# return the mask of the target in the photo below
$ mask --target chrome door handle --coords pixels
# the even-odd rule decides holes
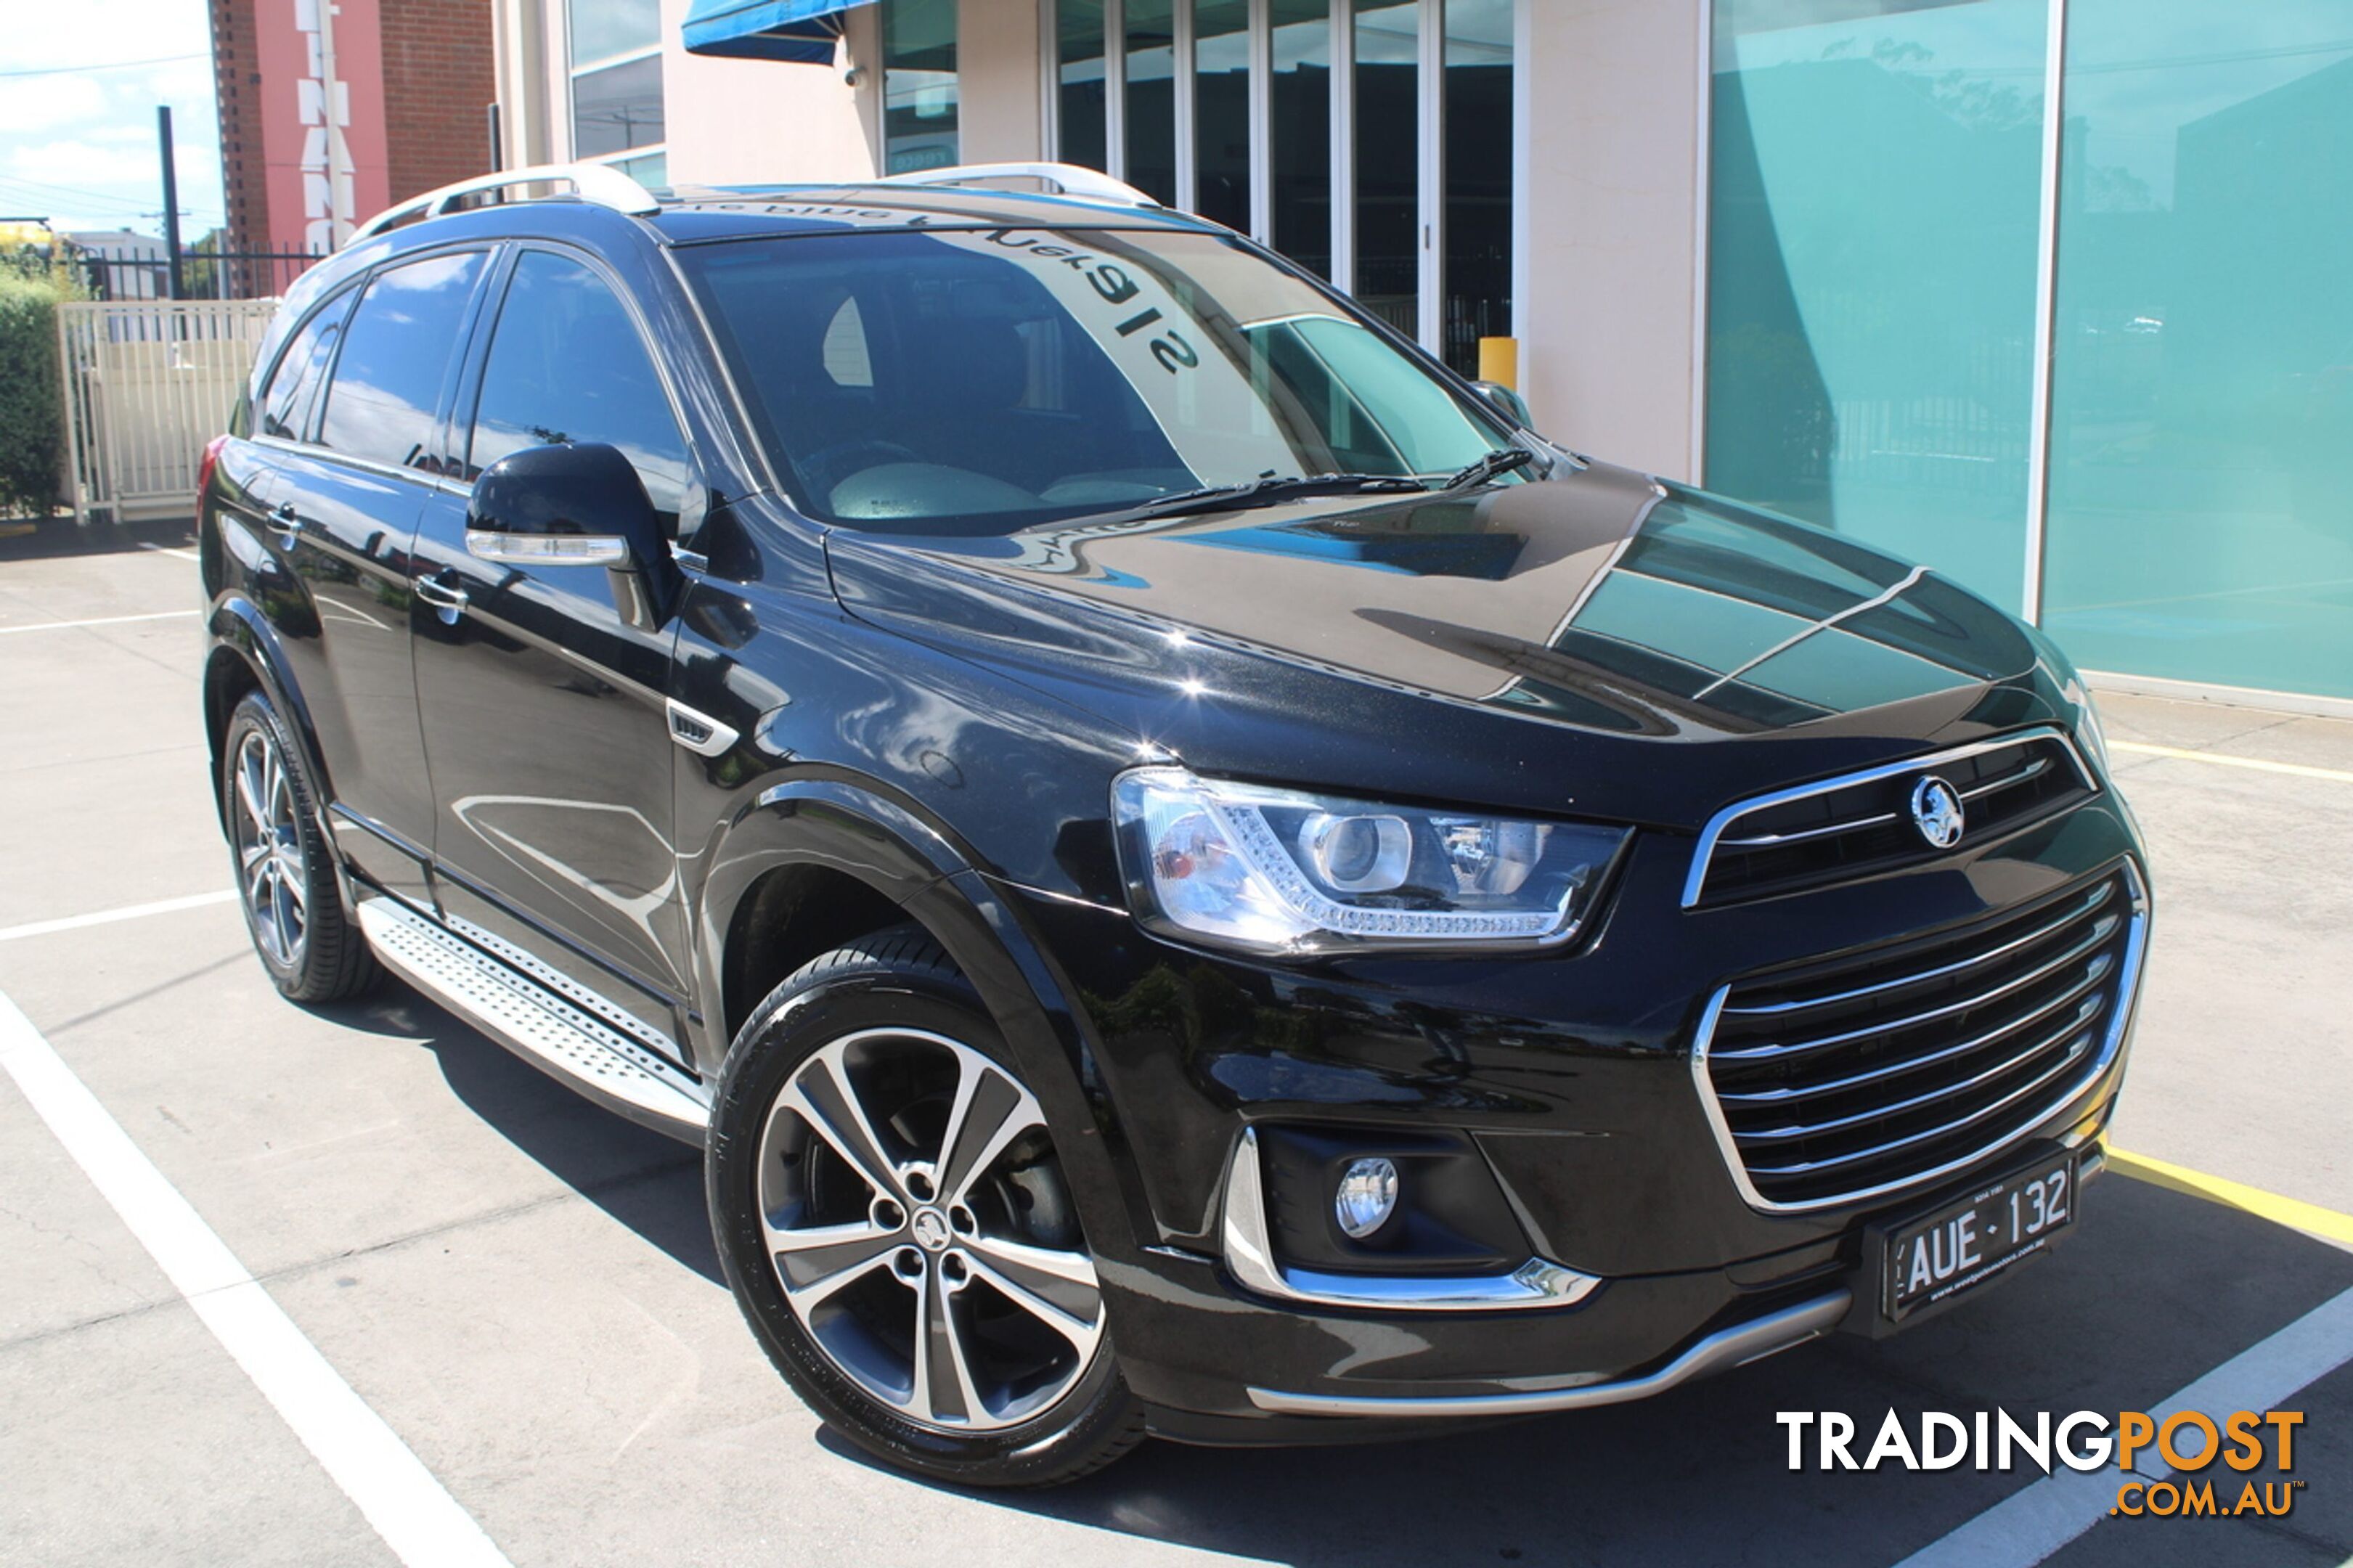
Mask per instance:
[[[282,503],[272,510],[267,519],[266,525],[282,548],[291,549],[300,535],[302,528],[302,521],[295,506],[290,502]]]
[[[414,580],[414,591],[418,598],[434,608],[444,625],[455,625],[468,605],[469,596],[465,590],[429,577]]]

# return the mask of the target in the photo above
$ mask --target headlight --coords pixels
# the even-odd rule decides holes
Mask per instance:
[[[1629,836],[1626,829],[1416,809],[1204,779],[1176,766],[1151,766],[1125,773],[1113,784],[1114,817],[1123,869],[1138,918],[1156,929],[1262,952],[1296,953],[1364,947],[1535,946],[1565,941],[1580,926],[1608,868]]]
[[[2094,764],[2104,776],[2109,773],[2109,754],[2103,724],[2089,689],[2079,684],[2074,693],[2078,702],[2076,731],[2078,738],[2092,755]]]

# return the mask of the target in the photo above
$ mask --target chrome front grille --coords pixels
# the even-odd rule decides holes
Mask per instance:
[[[2058,813],[2092,795],[2096,787],[2070,739],[2056,729],[2041,728],[1788,790],[1736,805],[1717,815],[1704,831],[1685,888],[1684,906],[1722,903],[1791,891],[1929,860]],[[1944,850],[1931,846],[1913,822],[1909,797],[1917,782],[1931,774],[1946,780],[1963,800],[1965,826],[1960,843]]]
[[[2073,1100],[2115,1058],[2130,1010],[2145,937],[2146,906],[2137,871],[2126,864],[2062,895],[1945,935],[1824,964],[1733,983],[1712,997],[1694,1046],[1694,1075],[1725,1153],[1751,1204],[1768,1210],[1801,1210],[1867,1201],[1956,1173],[2017,1141]]]

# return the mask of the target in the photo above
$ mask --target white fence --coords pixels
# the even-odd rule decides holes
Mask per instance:
[[[121,519],[194,513],[201,450],[213,437],[223,434],[277,302],[273,300],[129,300],[66,303],[58,308],[61,371],[69,442],[71,498],[79,522],[100,513]]]

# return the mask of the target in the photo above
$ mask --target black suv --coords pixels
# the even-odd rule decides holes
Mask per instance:
[[[704,1148],[717,1252],[750,1325],[794,1389],[855,1440],[904,1466],[967,1483],[1050,1483],[1101,1466],[1149,1432],[1194,1441],[1323,1441],[1636,1398],[1839,1329],[1877,1334],[1947,1305],[2070,1226],[2122,1076],[2150,916],[2143,852],[2076,673],[2041,635],[1945,580],[1846,538],[1553,447],[1502,390],[1471,384],[1282,258],[1082,172],[1043,170],[1059,195],[979,189],[973,171],[852,187],[647,192],[603,169],[565,174],[578,194],[469,206],[462,186],[388,215],[290,291],[201,497],[209,641],[203,691],[224,822],[260,958],[290,999],[349,997],[388,967],[583,1094]]]

